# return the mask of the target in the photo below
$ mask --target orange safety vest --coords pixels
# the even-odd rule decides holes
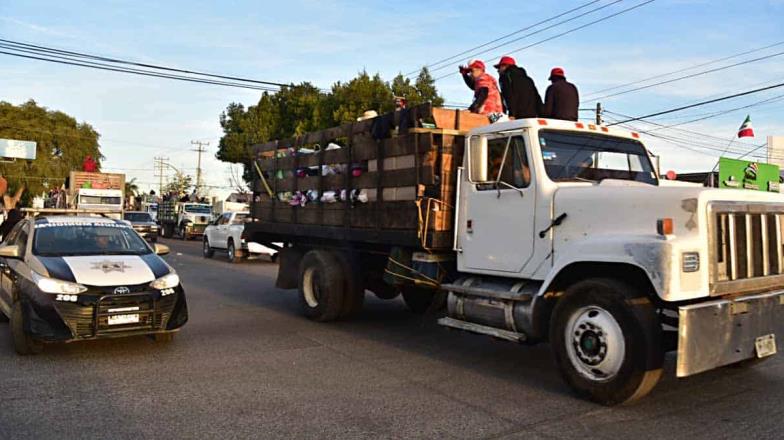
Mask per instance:
[[[499,113],[503,113],[503,108],[500,94],[497,82],[492,76],[486,73],[484,73],[475,79],[475,83],[474,89],[478,90],[485,87],[488,89],[488,95],[482,106],[477,111],[482,114]]]

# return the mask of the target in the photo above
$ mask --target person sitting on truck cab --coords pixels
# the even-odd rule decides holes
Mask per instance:
[[[574,121],[578,120],[579,95],[576,86],[566,80],[564,71],[561,67],[556,67],[551,70],[549,79],[552,83],[548,88],[546,92],[544,107],[541,116],[548,118]]]
[[[474,91],[474,99],[468,110],[474,113],[487,114],[503,112],[500,93],[496,80],[485,71],[485,64],[480,60],[473,60],[466,66],[460,66],[459,70],[467,86]]]
[[[516,61],[511,56],[505,56],[500,59],[499,63],[494,66],[499,71],[499,81],[504,107],[510,117],[515,119],[534,118],[538,116],[542,103],[540,95],[533,80],[527,74],[525,69],[516,65]]]

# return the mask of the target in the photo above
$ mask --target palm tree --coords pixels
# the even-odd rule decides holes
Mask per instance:
[[[133,178],[125,182],[124,186],[125,202],[126,206],[129,205],[132,196],[137,199],[139,188],[136,182],[136,178]]]

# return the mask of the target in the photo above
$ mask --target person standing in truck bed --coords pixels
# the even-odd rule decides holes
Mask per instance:
[[[460,66],[459,69],[467,86],[474,91],[474,99],[468,110],[474,113],[478,113],[487,115],[493,113],[503,113],[503,108],[500,93],[496,80],[485,71],[485,64],[480,60],[473,60],[466,66]]]
[[[541,116],[547,118],[577,121],[578,119],[579,95],[576,86],[566,80],[564,71],[561,67],[556,67],[551,70],[549,79],[552,83],[548,88],[546,92],[544,107]]]
[[[516,61],[511,56],[503,56],[498,63],[494,67],[499,71],[499,83],[505,109],[510,117],[515,119],[532,118],[539,116],[539,112],[542,106],[541,98],[533,80],[527,74],[525,69],[516,65]]]

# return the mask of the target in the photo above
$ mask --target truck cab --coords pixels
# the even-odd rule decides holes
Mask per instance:
[[[123,195],[122,190],[116,189],[106,189],[80,188],[76,190],[75,199],[75,205],[76,209],[93,210],[107,212],[109,217],[120,219],[122,218],[123,206]]]
[[[659,378],[664,351],[677,350],[677,377],[684,377],[724,365],[765,357],[776,352],[775,335],[784,331],[784,271],[782,232],[784,197],[777,192],[706,188],[701,185],[661,180],[650,154],[636,133],[587,123],[528,118],[474,129],[467,138],[463,166],[459,173],[454,248],[457,258],[458,279],[441,287],[449,292],[447,317],[440,320],[443,325],[520,342],[550,341],[565,379],[578,393],[604,403],[621,403],[646,394]]]

